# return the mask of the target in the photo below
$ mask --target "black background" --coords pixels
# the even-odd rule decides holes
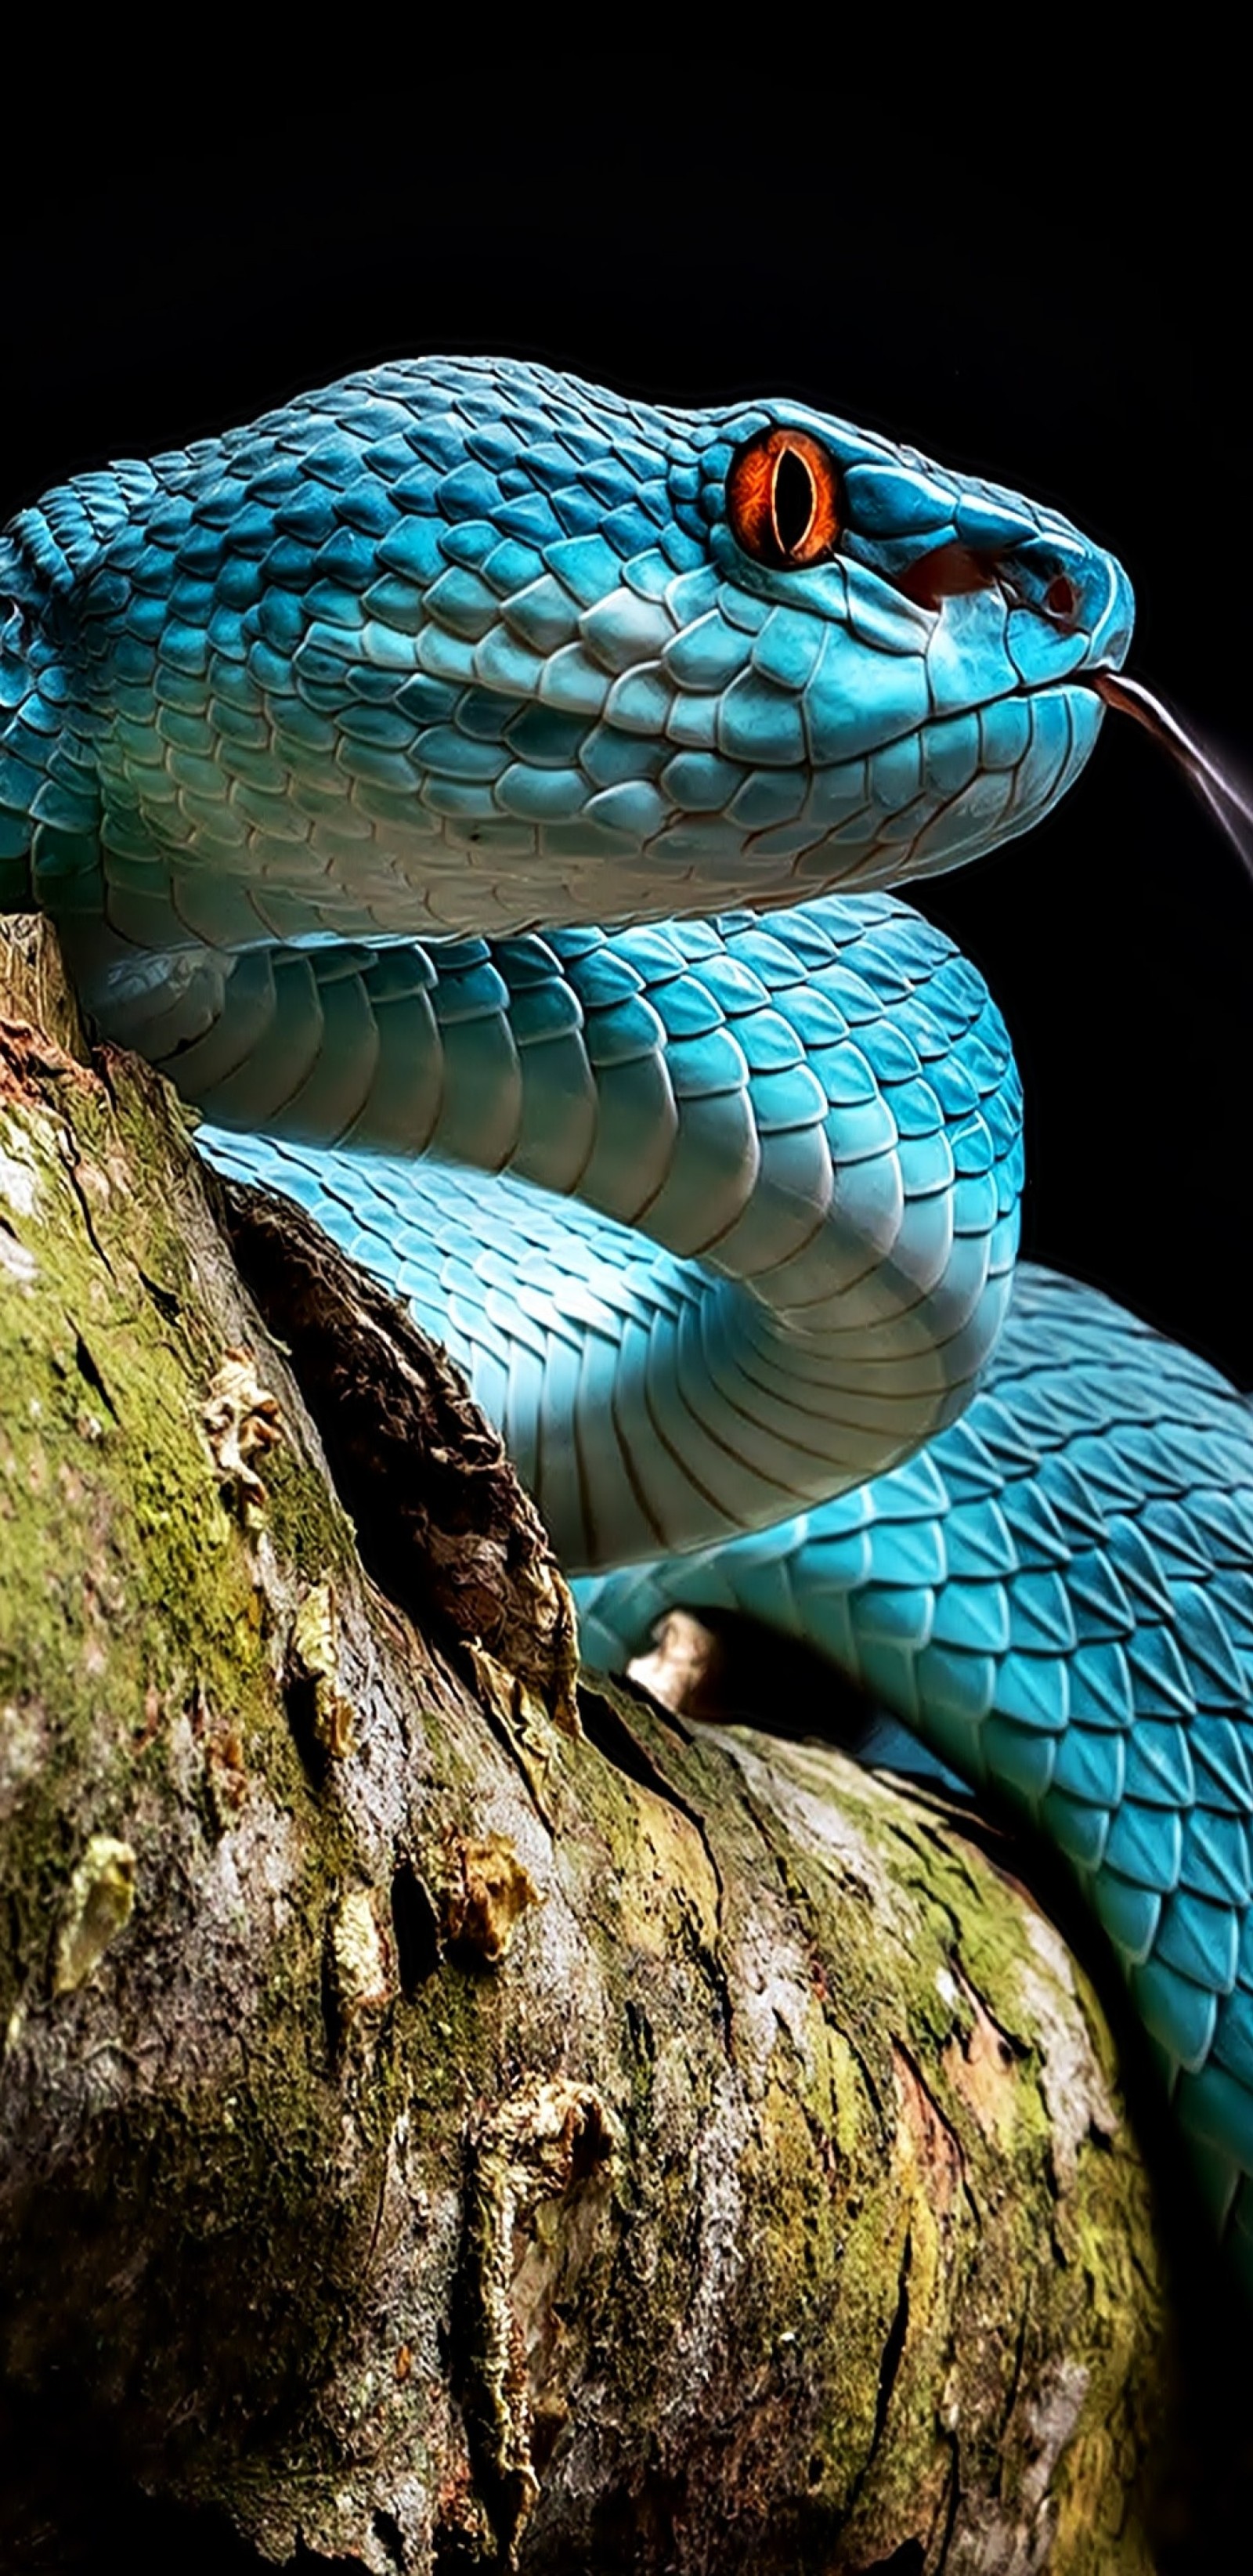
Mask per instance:
[[[720,124],[651,98],[625,63],[624,113],[506,101],[491,130],[463,131],[454,92],[398,79],[304,115],[261,86],[244,124],[183,92],[173,63],[164,125],[145,106],[142,133],[87,122],[71,153],[22,136],[31,171],[5,254],[0,514],[83,465],[183,443],[378,356],[446,351],[516,351],[660,399],[699,403],[740,391],[786,391],[1048,499],[1122,555],[1140,600],[1132,667],[1253,769],[1244,673],[1253,536],[1245,522],[1247,240],[1238,173],[1220,134],[1194,130],[1208,176],[1176,178],[1183,103],[1136,146],[1061,100],[1033,119],[1009,98],[992,118],[948,105],[907,133],[889,119],[851,154],[852,107],[822,99],[794,123],[805,64],[789,57],[794,129],[780,138],[767,61],[760,95]],[[1043,828],[962,875],[925,884],[916,897],[977,959],[1009,1020],[1028,1092],[1026,1251],[1101,1285],[1249,1385],[1253,1380],[1246,1231],[1249,990],[1253,989],[1253,888],[1174,772],[1132,726],[1110,719],[1087,773]]]
[[[82,32],[47,16],[43,67],[7,78],[0,146],[0,517],[75,469],[230,426],[291,394],[383,355],[510,350],[660,399],[702,403],[736,392],[786,391],[1053,502],[1123,557],[1140,601],[1132,666],[1253,768],[1245,679],[1253,554],[1246,427],[1250,250],[1246,77],[1196,19],[1172,18],[1157,57],[1147,23],[1039,12],[986,42],[956,19],[758,17],[746,27],[615,3],[557,33],[547,20],[516,19],[507,60],[498,22],[305,13],[264,52],[249,18],[193,11],[133,34],[109,20],[86,67]],[[919,893],[986,973],[1014,1035],[1029,1103],[1025,1249],[1091,1280],[1252,1385],[1247,1128],[1253,888],[1175,775],[1128,724],[1110,721],[1085,776],[1029,839]],[[1248,2450],[1244,2378],[1229,2366],[1244,2321],[1201,2318],[1182,2370],[1192,2383],[1193,2483],[1219,2524],[1229,2505],[1223,2465]],[[223,2541],[145,2527],[127,2494],[115,2516],[135,2565],[225,2566]],[[1164,2566],[1244,2567],[1252,2474],[1230,2506],[1233,2541],[1199,2550],[1185,2501]],[[1113,57],[1106,95],[1091,95],[1096,42]],[[97,2539],[109,2500],[88,2484]]]

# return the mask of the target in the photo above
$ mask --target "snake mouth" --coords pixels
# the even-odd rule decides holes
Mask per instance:
[[[1253,788],[1152,691],[1123,672],[1104,666],[1079,675],[1112,710],[1129,716],[1142,727],[1181,770],[1206,809],[1240,857],[1247,871],[1253,876]]]

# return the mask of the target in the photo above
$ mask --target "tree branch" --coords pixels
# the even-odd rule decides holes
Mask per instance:
[[[9,2435],[6,2564],[51,2564],[68,2427],[152,2494],[223,2512],[263,2560],[293,2553],[378,2570],[578,2570],[1148,2569],[1138,2487],[1157,2418],[1161,2302],[1146,2190],[1093,1996],[1041,1914],[941,1813],[819,1748],[690,1727],[625,1688],[586,1682],[575,1705],[568,1597],[531,1509],[449,1365],[294,1213],[242,1194],[208,1181],[171,1093],[132,1059],[83,1060],[46,931],[9,939],[0,1076],[0,1874],[5,1932],[0,1962],[0,2410]]]

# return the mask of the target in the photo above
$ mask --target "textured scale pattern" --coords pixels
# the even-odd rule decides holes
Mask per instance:
[[[505,1433],[570,1566],[634,1565],[581,1587],[588,1649],[618,1660],[671,1602],[739,1608],[826,1648],[952,1766],[1028,1813],[1069,1858],[1123,1962],[1215,2212],[1253,2289],[1253,1447],[1246,1405],[1209,1370],[1073,1283],[1013,1271],[1021,1168],[1020,1091],[1004,1027],[974,968],[884,888],[961,862],[1029,827],[1079,772],[1104,713],[1093,678],[1122,664],[1133,604],[1120,567],[1055,514],[794,403],[750,402],[693,415],[629,401],[519,363],[459,360],[381,366],[185,452],[82,476],[21,514],[0,540],[0,899],[52,914],[83,997],[108,1036],[141,1047],[210,1118],[201,1141],[223,1168],[291,1190],[449,1342]],[[764,430],[816,441],[838,482],[838,542],[803,568],[757,558],[727,501],[733,458]]]
[[[406,1052],[405,1070],[432,1122],[413,1142],[581,1195],[600,1216],[477,1187],[467,1172],[248,1142],[212,1132],[206,1141],[219,1163],[298,1195],[349,1250],[386,1274],[465,1364],[542,1508],[567,1566],[600,1564],[775,1519],[792,1501],[859,1480],[890,1451],[911,1448],[961,1408],[1000,1328],[1016,1244],[1021,1152],[1019,1084],[1003,1027],[980,979],[938,931],[882,896],[854,906],[835,898],[760,923],[752,914],[615,935],[555,933],[550,942],[460,943],[434,962],[457,996],[439,1039],[473,1035],[476,1062],[492,1070],[494,1119],[468,1083]],[[534,995],[545,1005],[533,1047],[516,1008]]]
[[[578,1585],[585,1653],[612,1665],[639,1651],[665,1608],[736,1609],[821,1648],[894,1710],[965,1780],[997,1789],[1067,1855],[1121,1958],[1210,2199],[1253,2284],[1253,2182],[1249,2169],[1253,2034],[1253,1414],[1218,1374],[1089,1289],[1024,1265],[988,1388],[920,1457],[760,1537]]]

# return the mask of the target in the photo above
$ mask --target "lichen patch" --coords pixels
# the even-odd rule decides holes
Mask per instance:
[[[445,1940],[492,1965],[499,1964],[507,1952],[519,1919],[529,1908],[541,1902],[540,1894],[509,1838],[494,1832],[480,1839],[451,1837],[446,1848],[446,1872],[441,1907]]]
[[[570,2330],[609,2210],[610,2185],[620,2144],[616,2121],[592,2086],[561,2078],[524,2086],[489,2115],[478,2140],[467,2239],[466,2291],[477,2313],[476,2356],[478,2430],[503,2564],[515,2566],[520,2537],[539,2497],[543,2464],[570,2412],[579,2339]]]
[[[360,1888],[345,1891],[332,1914],[329,1936],[331,1976],[340,2023],[346,2024],[365,2011],[385,2008],[398,1991],[392,1942],[382,1928],[371,1890]]]
[[[106,1833],[92,1834],[72,1877],[54,1940],[51,1983],[54,1998],[78,1989],[91,1977],[110,1944],[125,1927],[133,1909],[136,1859],[132,1846]]]
[[[313,1732],[316,1742],[335,1759],[345,1759],[353,1750],[357,1733],[354,1707],[339,1683],[340,1625],[334,1584],[327,1577],[307,1591],[296,1612],[289,1640],[289,1665],[296,1678],[311,1687],[313,1702]]]
[[[19,1158],[0,1143],[0,1196],[13,1213],[28,1220],[38,1216],[40,1200],[38,1173],[34,1161],[24,1152]]]
[[[203,1421],[224,1491],[245,1521],[262,1510],[266,1501],[266,1488],[252,1461],[272,1449],[282,1437],[279,1400],[258,1382],[252,1351],[242,1347],[228,1349],[211,1383],[203,1410]]]

